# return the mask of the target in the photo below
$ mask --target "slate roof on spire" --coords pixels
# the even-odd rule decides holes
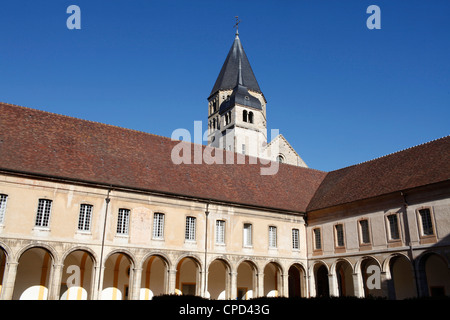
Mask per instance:
[[[251,91],[262,93],[241,43],[237,33],[232,46],[228,54],[217,79],[211,92],[210,96],[220,90],[233,90],[238,84],[239,60],[241,60],[241,67],[242,85]]]

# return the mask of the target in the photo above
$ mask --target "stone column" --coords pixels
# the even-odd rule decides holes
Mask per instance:
[[[362,298],[365,296],[364,291],[362,275],[359,273],[353,273],[352,276],[353,277],[354,293],[355,297]]]
[[[94,266],[95,277],[93,277],[97,280],[94,284],[94,288],[93,300],[101,300],[102,298],[101,296],[103,288],[103,282],[105,267],[101,266],[102,267],[97,266],[95,268]]]
[[[0,296],[1,300],[12,300],[17,271],[18,266],[18,262],[6,262],[6,267],[4,272],[4,276],[2,289],[1,294]]]
[[[53,264],[52,269],[50,275],[49,294],[48,297],[49,300],[59,300],[59,296],[61,283],[62,274],[64,265],[62,264]]]
[[[264,295],[264,273],[262,272],[257,274],[257,280],[256,293],[256,297],[263,297]]]
[[[287,273],[283,273],[281,276],[281,280],[282,284],[281,289],[280,296],[284,297],[288,297],[289,295],[289,276]]]
[[[136,268],[134,269],[133,270],[133,277],[132,290],[130,298],[132,300],[139,300],[140,298],[141,282],[142,272],[142,268]]]
[[[229,273],[230,283],[230,291],[228,295],[228,298],[232,300],[236,300],[237,298],[237,272],[231,272]]]
[[[175,294],[176,284],[176,278],[177,270],[175,269],[171,269],[168,271],[169,279],[168,284],[168,288],[167,293],[170,294]]]
[[[339,295],[339,290],[338,285],[337,278],[336,274],[329,273],[331,274],[328,275],[329,289],[329,293],[330,297],[338,297]]]

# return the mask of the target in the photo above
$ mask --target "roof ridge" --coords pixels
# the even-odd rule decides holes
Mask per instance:
[[[352,165],[347,166],[339,169],[333,170],[331,171],[337,171],[348,168],[352,167],[357,166],[371,162],[396,154],[415,148],[440,140],[446,138],[450,138],[450,133],[449,135],[438,138],[428,141],[409,147],[392,152],[375,158],[357,163]]]
[[[8,105],[9,106],[21,108],[40,112],[58,116],[66,118],[79,120],[110,127],[118,128],[123,130],[135,132],[153,136],[166,139],[173,141],[177,141],[179,140],[169,138],[167,137],[148,132],[138,130],[119,126],[91,120],[81,118],[53,112],[40,109],[37,109],[9,103],[0,101],[0,104]]]

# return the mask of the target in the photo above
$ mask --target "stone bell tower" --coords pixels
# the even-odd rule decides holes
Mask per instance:
[[[231,48],[226,58],[218,77],[208,98],[208,145],[214,147],[232,151],[252,156],[259,157],[262,153],[267,143],[266,108],[266,100],[258,84],[240,40],[238,31],[236,31],[235,38]]]

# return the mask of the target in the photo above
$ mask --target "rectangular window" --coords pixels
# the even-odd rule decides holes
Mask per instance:
[[[360,226],[361,238],[361,242],[364,244],[369,244],[370,242],[369,224],[368,220],[363,220],[359,221]]]
[[[320,250],[322,249],[321,242],[321,233],[319,228],[317,228],[313,230],[314,234],[314,242],[315,248],[316,250]]]
[[[153,226],[153,239],[163,239],[164,237],[164,214],[162,213],[154,213]]]
[[[339,247],[343,247],[345,246],[344,239],[344,234],[343,225],[341,224],[337,224],[339,225],[335,225],[335,230],[336,242],[336,246]]]
[[[80,207],[80,211],[78,225],[78,230],[85,231],[90,231],[91,218],[93,206],[88,204],[81,204]]]
[[[39,199],[38,207],[37,212],[35,224],[35,226],[42,227],[48,227],[49,223],[50,215],[51,211],[52,201],[51,200],[43,199]]]
[[[221,220],[216,220],[216,243],[219,244],[224,244],[225,242],[225,221]]]
[[[0,194],[0,224],[2,224],[3,223],[6,210],[7,195],[4,194]]]
[[[292,229],[292,249],[299,249],[299,229]]]
[[[243,241],[244,246],[252,246],[252,225],[250,224],[244,224],[243,233]]]
[[[277,246],[277,228],[274,226],[269,226],[269,248],[276,248]]]
[[[430,209],[427,208],[419,210],[420,217],[421,219],[422,231],[423,235],[432,235],[434,234],[433,229],[431,214],[431,213]]]
[[[392,214],[387,217],[388,218],[390,235],[390,239],[392,240],[396,240],[400,238],[399,233],[399,231],[398,218],[396,214]]]
[[[242,154],[245,155],[246,154],[245,150],[246,152],[245,144],[242,144]]]
[[[119,209],[118,215],[117,228],[117,234],[119,234],[128,235],[129,229],[129,222],[130,210],[128,209]]]
[[[186,217],[186,223],[185,236],[185,240],[195,241],[195,236],[196,222],[196,218],[194,217]]]

